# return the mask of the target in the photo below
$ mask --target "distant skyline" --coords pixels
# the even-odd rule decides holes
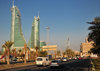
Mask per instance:
[[[32,21],[33,23],[34,16],[38,16],[38,12],[39,12],[40,20],[40,39],[41,41],[45,41],[47,40],[46,35],[46,27],[49,26],[50,28],[50,32],[49,44],[54,45],[58,44],[58,48],[62,48],[60,49],[65,50],[67,47],[67,40],[69,36],[70,45],[70,49],[71,48],[75,50],[80,50],[80,44],[83,42],[85,42],[85,38],[88,34],[89,32],[88,28],[90,25],[85,22],[88,22],[93,21],[94,18],[100,16],[100,0],[15,0],[14,4],[19,8],[21,15],[21,20],[22,30],[26,40],[28,42],[31,35],[32,25]],[[0,0],[0,49],[4,41],[10,40],[11,21],[11,9],[13,0]]]

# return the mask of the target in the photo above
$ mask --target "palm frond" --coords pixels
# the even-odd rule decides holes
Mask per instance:
[[[5,41],[5,42],[2,46],[2,47],[7,48],[7,47],[10,48],[14,43],[10,41]]]

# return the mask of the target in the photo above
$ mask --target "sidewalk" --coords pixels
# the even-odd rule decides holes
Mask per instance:
[[[20,63],[7,65],[8,64],[2,65],[0,65],[0,70],[4,70],[7,69],[20,67],[32,65],[35,65],[35,62],[28,62],[26,63]]]

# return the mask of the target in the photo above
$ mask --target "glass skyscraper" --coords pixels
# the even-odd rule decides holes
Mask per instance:
[[[38,15],[38,17],[35,16],[32,24],[32,28],[31,37],[28,44],[28,47],[32,48],[36,47],[40,47],[40,40],[39,35],[40,37],[39,32],[39,24],[40,20]]]
[[[12,49],[15,48],[23,48],[25,43],[26,43],[26,42],[23,35],[21,27],[21,15],[19,10],[16,6],[13,5],[12,9],[11,7],[11,31],[10,40],[15,43],[13,44]]]

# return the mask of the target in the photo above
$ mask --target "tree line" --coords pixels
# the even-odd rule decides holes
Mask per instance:
[[[16,50],[16,48],[11,49],[11,46],[15,43],[10,41],[4,41],[6,42],[2,45],[2,49],[3,47],[4,49],[2,54],[4,58],[5,56],[5,62],[7,62],[7,64],[10,64],[10,56],[14,57],[15,58],[19,57],[23,60],[21,61],[24,61],[25,64],[27,60],[26,59],[26,53],[28,56],[28,61],[32,60],[36,60],[37,57],[40,56],[44,57],[47,56],[47,52],[45,51],[40,51],[40,47],[34,47],[35,51],[32,51],[28,48],[26,43],[24,44],[24,48],[22,49]]]
[[[90,33],[88,35],[88,39],[89,41],[93,41],[94,42],[93,46],[95,47],[91,49],[90,48],[90,52],[95,53],[93,54],[98,54],[99,57],[100,55],[100,17],[95,17],[93,21],[91,22],[86,22],[92,26],[89,26],[88,30],[90,30]]]

